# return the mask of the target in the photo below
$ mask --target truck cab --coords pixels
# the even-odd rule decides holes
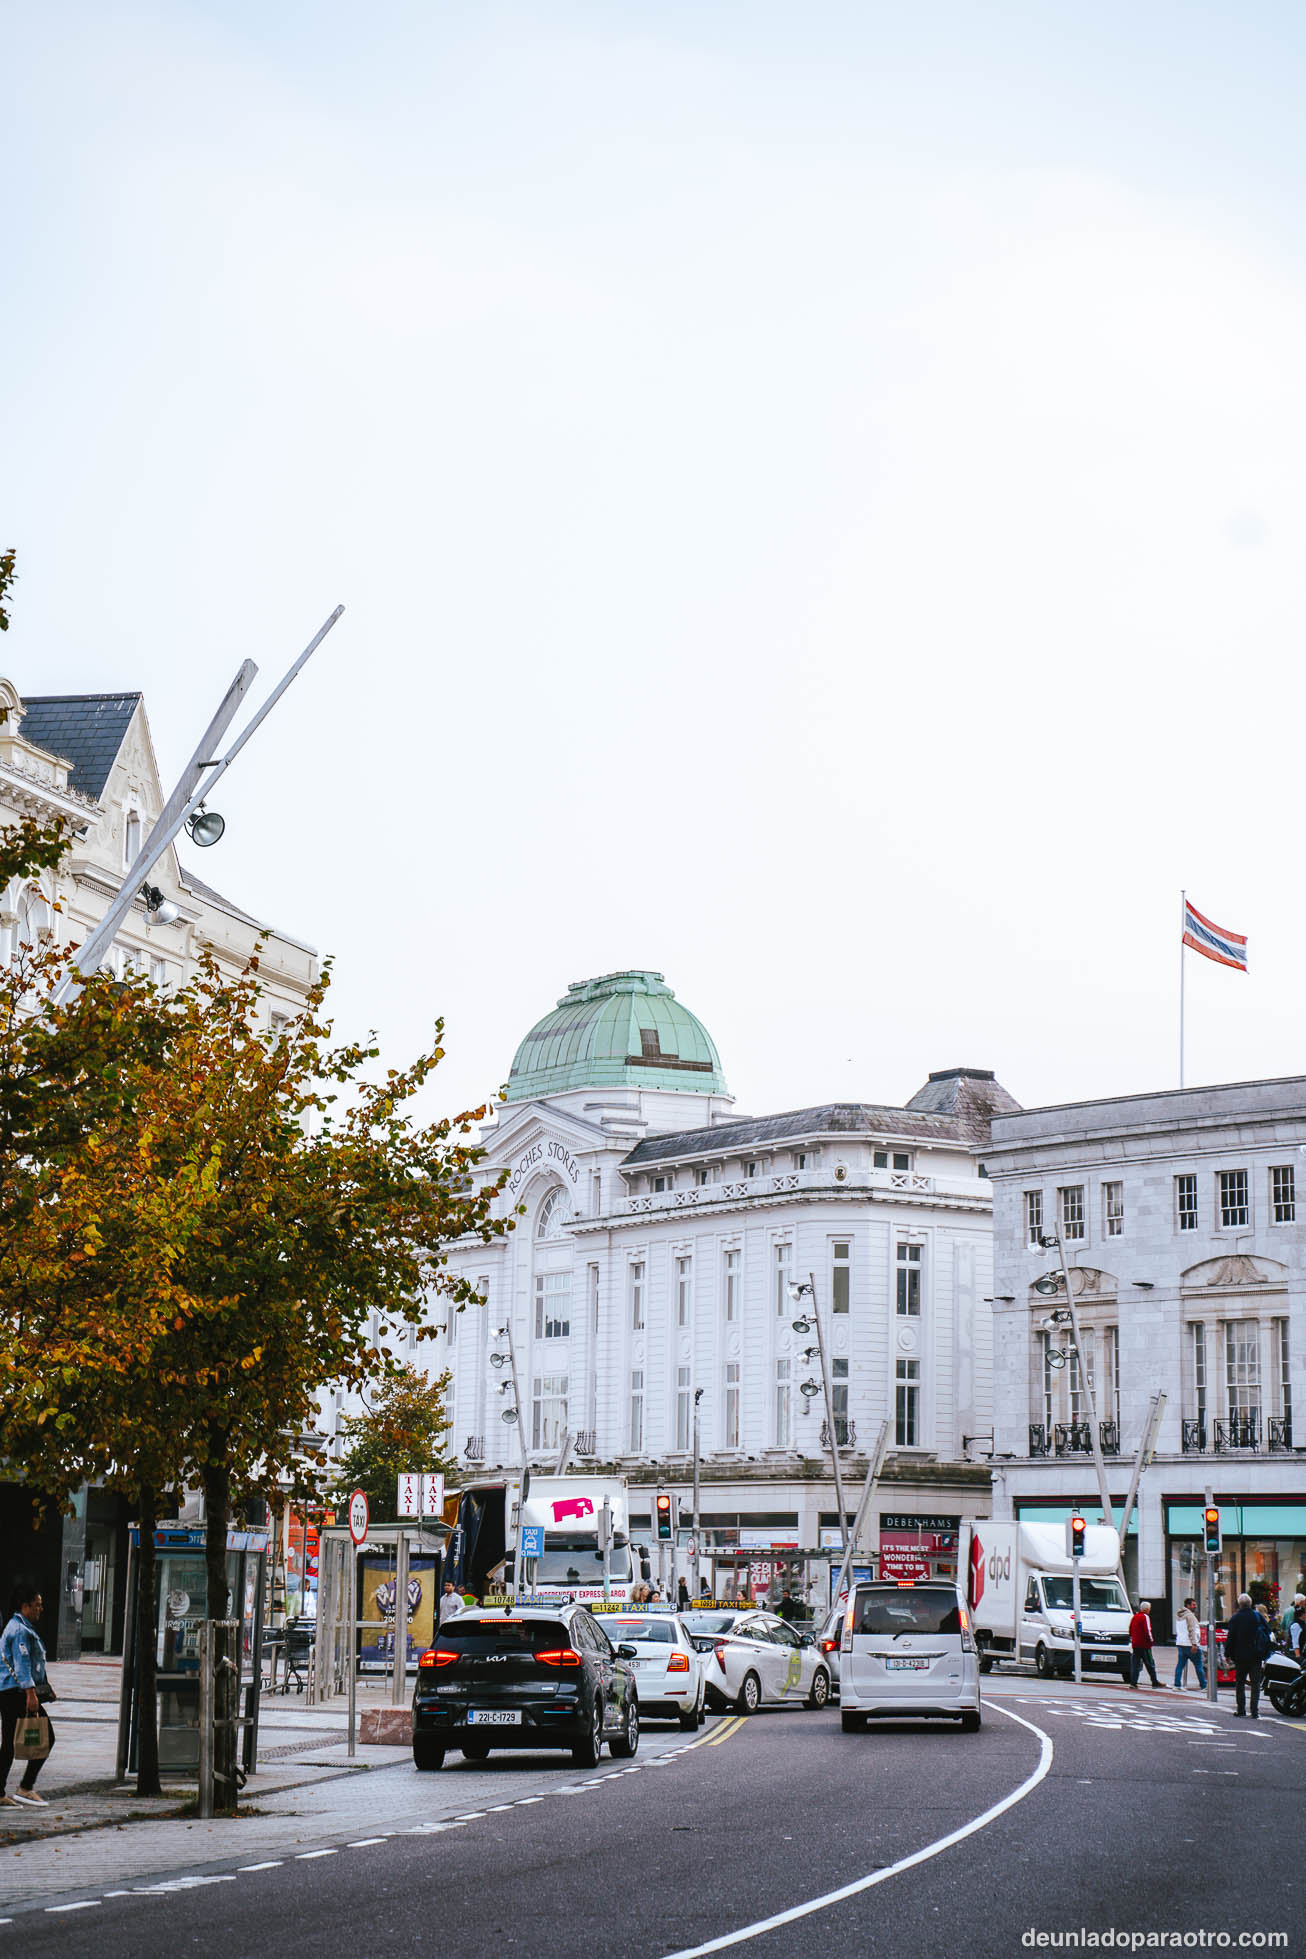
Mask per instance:
[[[1073,1577],[1064,1573],[1030,1572],[1027,1579],[1020,1634],[1020,1657],[1032,1661],[1041,1677],[1070,1676],[1074,1667]],[[1081,1576],[1080,1587],[1081,1657],[1083,1666],[1113,1664],[1126,1680],[1130,1675],[1129,1603],[1118,1576]]]

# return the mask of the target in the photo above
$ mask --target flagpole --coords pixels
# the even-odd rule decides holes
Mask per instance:
[[[1187,907],[1186,902],[1186,889],[1181,894],[1180,980],[1179,995],[1179,1088],[1183,1090],[1185,1083],[1185,982],[1184,937],[1186,930]]]

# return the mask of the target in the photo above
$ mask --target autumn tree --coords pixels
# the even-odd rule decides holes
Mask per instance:
[[[351,1444],[336,1466],[333,1499],[342,1508],[355,1487],[366,1493],[371,1517],[378,1521],[391,1521],[397,1517],[397,1483],[400,1475],[412,1471],[449,1473],[454,1460],[445,1453],[452,1424],[444,1403],[452,1378],[448,1370],[432,1380],[410,1363],[394,1362],[373,1390],[370,1407],[361,1415],[347,1418],[344,1427]]]
[[[277,1489],[326,1383],[364,1381],[393,1333],[406,1323],[423,1335],[426,1300],[442,1293],[453,1311],[475,1291],[447,1270],[445,1244],[470,1233],[488,1241],[512,1223],[493,1214],[499,1185],[476,1180],[483,1152],[467,1138],[485,1109],[419,1125],[411,1104],[444,1053],[439,1041],[407,1069],[370,1074],[376,1051],[355,1043],[332,1047],[321,1011],[329,980],[324,976],[293,1023],[275,1036],[261,1031],[258,964],[230,981],[210,961],[179,995],[95,979],[67,1009],[28,1012],[34,975],[18,970],[0,982],[0,1051],[6,1029],[16,1076],[39,1076],[64,1102],[56,1113],[41,1094],[23,1103],[29,1136],[12,1179],[0,1177],[0,1224],[12,1225],[8,1266],[0,1274],[0,1452],[23,1462],[32,1481],[64,1498],[85,1476],[98,1475],[133,1496],[145,1546],[147,1514],[167,1484],[193,1480],[205,1490],[210,1618],[227,1616],[226,1531],[234,1497]],[[225,1794],[234,1799],[234,1729],[219,1730]]]

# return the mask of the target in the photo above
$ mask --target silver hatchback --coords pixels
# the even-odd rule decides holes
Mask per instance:
[[[966,1604],[955,1585],[944,1583],[859,1583],[850,1597],[840,1642],[840,1698],[844,1733],[864,1728],[872,1718],[905,1719],[957,1718],[964,1732],[980,1729],[982,1712],[978,1656]]]

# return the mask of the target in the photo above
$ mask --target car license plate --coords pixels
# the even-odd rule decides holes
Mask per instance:
[[[478,1710],[474,1709],[469,1711],[467,1718],[469,1724],[484,1725],[521,1725],[521,1714],[519,1710]]]
[[[887,1670],[926,1670],[930,1663],[927,1658],[905,1657],[889,1657],[885,1662]]]

